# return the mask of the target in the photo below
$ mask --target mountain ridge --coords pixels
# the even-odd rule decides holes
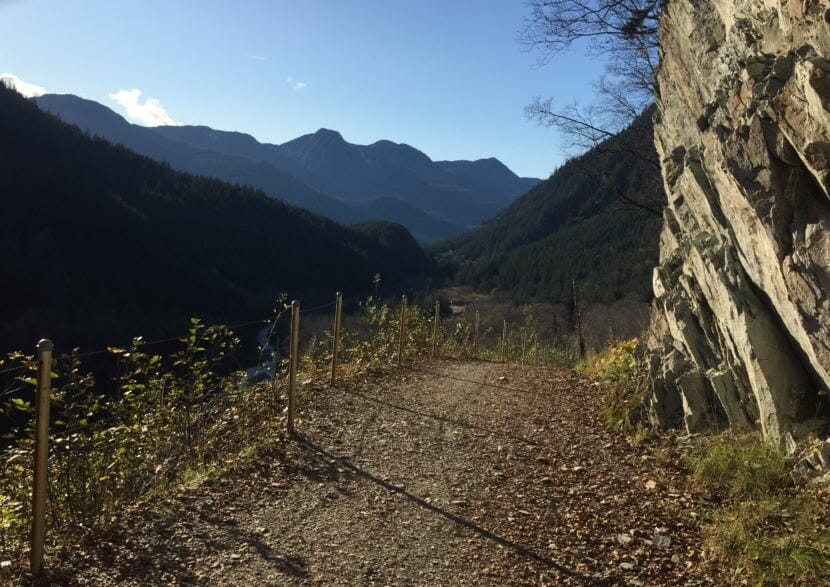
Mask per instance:
[[[144,127],[130,123],[105,105],[69,94],[47,94],[34,99],[39,106],[86,131],[126,146],[139,153],[168,163],[176,169],[261,188],[269,195],[348,224],[377,219],[401,222],[422,242],[430,242],[457,234],[496,213],[536,181],[531,178],[519,178],[502,163],[498,182],[476,179],[476,170],[485,167],[479,161],[435,162],[411,145],[381,139],[367,146],[348,143],[338,131],[323,128],[279,145],[261,142],[247,133],[218,130],[202,125]],[[462,171],[448,172],[447,167]]]

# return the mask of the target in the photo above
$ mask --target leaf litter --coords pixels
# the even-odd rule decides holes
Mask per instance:
[[[285,584],[622,585],[706,585],[723,583],[720,569],[703,555],[699,521],[713,506],[689,489],[684,473],[671,465],[679,459],[664,458],[659,466],[647,442],[639,444],[606,428],[600,417],[601,390],[573,371],[446,360],[421,369],[388,374],[331,388],[309,381],[299,390],[298,439],[277,439],[225,476],[136,504],[105,529],[88,533],[82,542],[50,555],[51,582],[78,585],[281,585]]]

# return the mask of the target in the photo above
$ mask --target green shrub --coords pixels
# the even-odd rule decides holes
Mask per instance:
[[[281,402],[270,384],[252,382],[245,373],[227,368],[231,356],[239,341],[225,326],[207,326],[194,318],[189,333],[179,341],[179,351],[166,355],[148,353],[140,337],[128,348],[109,348],[108,354],[115,367],[111,393],[105,396],[96,390],[96,381],[75,356],[56,362],[53,375],[48,475],[50,486],[48,512],[51,538],[55,541],[106,521],[125,504],[221,463],[261,437],[279,430],[278,410]],[[34,417],[31,402],[22,400],[36,383],[29,372],[17,377],[0,407],[8,426],[0,459],[5,465],[0,476],[0,557],[20,560],[27,533],[31,503]],[[27,417],[14,419],[14,412],[23,413]],[[31,358],[24,358],[23,365],[31,364]]]
[[[599,353],[590,353],[586,359],[584,369],[587,374],[602,380],[613,381],[627,379],[635,372],[637,365],[635,354],[639,344],[639,340],[635,338],[627,340],[615,341],[605,350]]]
[[[607,425],[620,433],[631,434],[639,430],[638,423],[632,422],[629,417],[630,412],[642,403],[644,387],[647,375],[642,364],[637,361],[636,353],[639,343],[638,339],[616,341],[600,353],[590,353],[583,362],[577,364],[576,369],[596,379],[605,386],[605,395],[601,407],[603,418]]]

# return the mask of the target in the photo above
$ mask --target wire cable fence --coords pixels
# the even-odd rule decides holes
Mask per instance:
[[[427,376],[492,387],[511,392],[531,392],[497,384],[463,379],[420,367],[431,358],[471,359],[549,365],[572,351],[573,344],[563,339],[544,345],[530,324],[497,330],[478,316],[456,316],[438,303],[434,306],[408,305],[405,296],[395,303],[355,298],[344,300],[339,293],[334,301],[305,308],[284,303],[269,317],[228,325],[207,325],[194,318],[188,331],[179,336],[147,341],[137,337],[130,345],[62,354],[48,361],[12,352],[0,373],[1,462],[5,463],[0,480],[0,561],[10,561],[12,568],[25,569],[25,555],[30,526],[38,517],[38,500],[32,498],[32,487],[37,487],[36,465],[40,451],[48,447],[44,512],[48,543],[55,544],[106,521],[127,504],[141,496],[227,466],[242,449],[250,451],[293,430],[297,379],[335,383],[370,370],[405,365]],[[29,565],[36,573],[42,565],[32,537]],[[48,440],[35,441],[44,417]],[[36,400],[46,393],[45,405]]]

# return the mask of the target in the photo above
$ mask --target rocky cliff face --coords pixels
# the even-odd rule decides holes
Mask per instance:
[[[683,425],[692,433],[726,425],[736,429],[759,429],[789,449],[800,435],[826,427],[828,412],[827,391],[830,386],[830,60],[830,3],[826,0],[672,0],[666,6],[661,25],[661,62],[655,134],[668,201],[662,235],[660,264],[654,275],[655,296],[650,340],[652,385],[647,401],[651,423],[665,427]]]

